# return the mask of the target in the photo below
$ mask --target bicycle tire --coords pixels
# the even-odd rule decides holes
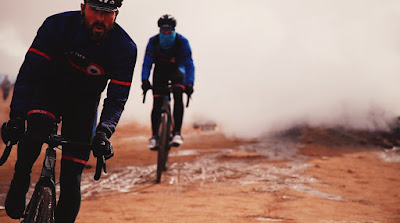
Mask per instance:
[[[51,187],[46,186],[42,186],[39,190],[34,196],[29,204],[29,209],[27,213],[27,216],[24,222],[27,223],[54,223],[54,213],[55,205],[54,192]]]
[[[167,113],[162,113],[161,118],[159,133],[159,143],[157,159],[157,176],[156,181],[158,184],[161,180],[161,178],[162,172],[166,170],[166,169],[168,154],[169,134],[168,117]]]

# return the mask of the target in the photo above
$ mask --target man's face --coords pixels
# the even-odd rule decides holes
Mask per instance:
[[[114,11],[110,12],[105,11],[97,10],[89,4],[83,5],[85,4],[81,4],[81,11],[84,17],[84,19],[85,25],[88,30],[92,40],[99,41],[103,39],[107,32],[111,30],[113,28],[116,16],[118,15],[118,11]]]

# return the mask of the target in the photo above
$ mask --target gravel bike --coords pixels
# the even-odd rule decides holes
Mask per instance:
[[[69,141],[56,134],[52,134],[44,141],[48,146],[46,150],[46,153],[40,177],[36,185],[32,196],[25,210],[21,223],[54,223],[54,213],[56,205],[56,189],[55,176],[56,154],[56,149],[65,144],[87,146],[89,150],[91,144]],[[102,169],[106,174],[105,158],[103,156],[97,158],[96,171],[94,178],[95,180],[99,180],[101,175]],[[11,151],[12,146],[11,142],[8,142],[1,158],[0,159],[0,166],[6,162]]]
[[[171,110],[170,101],[171,100],[170,95],[172,93],[172,89],[170,85],[168,87],[169,93],[163,97],[163,101],[161,111],[161,115],[159,127],[158,132],[158,138],[155,149],[153,149],[157,151],[157,162],[156,179],[156,183],[160,183],[161,179],[162,172],[167,170],[167,165],[168,161],[169,153],[171,146],[176,147],[180,145],[171,145],[172,135],[172,131],[174,124],[171,114]],[[147,90],[143,94],[143,104],[145,101]],[[190,106],[189,105],[190,96],[188,96],[186,107]]]

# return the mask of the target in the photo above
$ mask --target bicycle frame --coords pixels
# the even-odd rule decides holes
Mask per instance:
[[[170,100],[169,97],[164,97],[161,112],[160,122],[159,129],[159,138],[157,148],[158,146],[157,164],[156,179],[156,183],[159,183],[161,179],[162,172],[168,169],[167,168],[168,157],[171,145],[170,146],[171,135],[171,131],[173,124],[173,122],[171,116]]]
[[[163,97],[163,102],[161,110],[161,118],[163,114],[166,114],[168,119],[168,127],[169,125],[168,132],[168,136],[170,136],[170,134],[174,126],[174,121],[172,117],[170,100],[170,95]]]
[[[86,146],[90,149],[90,144],[86,143],[75,142],[64,140],[61,135],[51,134],[45,142],[48,146],[46,150],[46,154],[43,163],[41,174],[39,179],[35,186],[34,192],[24,212],[22,223],[34,223],[39,222],[54,223],[54,212],[56,204],[55,170],[56,162],[56,148],[61,145],[71,144],[76,145]],[[94,178],[95,180],[99,180],[102,170],[106,173],[105,160],[104,155],[97,158],[96,171]],[[8,158],[13,144],[8,142],[1,158],[0,159],[0,166],[4,164]]]
[[[172,94],[172,89],[170,85],[168,87],[168,94],[163,97],[163,101],[161,111],[159,127],[158,132],[159,139],[156,145],[158,153],[157,156],[157,168],[156,175],[157,173],[156,183],[159,183],[161,179],[161,175],[163,171],[167,170],[167,166],[169,151],[171,146],[170,142],[172,138],[171,133],[174,125],[171,113],[170,98],[171,92]],[[143,91],[143,104],[145,102],[147,91]],[[186,107],[188,107],[191,96],[188,94]]]

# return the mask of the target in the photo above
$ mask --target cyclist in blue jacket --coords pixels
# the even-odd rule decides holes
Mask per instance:
[[[79,11],[65,12],[48,17],[39,29],[35,38],[27,53],[18,75],[11,104],[10,120],[2,125],[2,138],[4,142],[18,143],[18,157],[15,167],[15,171],[5,203],[6,211],[11,218],[17,219],[22,216],[25,206],[25,197],[30,184],[30,175],[32,166],[38,157],[44,140],[49,134],[54,133],[58,122],[62,121],[61,133],[65,139],[74,141],[92,143],[92,149],[95,157],[103,156],[107,159],[113,156],[113,152],[109,139],[114,132],[127,100],[130,88],[137,55],[137,48],[133,40],[115,21],[118,14],[118,9],[122,4],[122,0],[105,1],[101,0],[84,0]],[[80,185],[82,171],[90,156],[90,151],[83,147],[81,152],[67,151],[71,146],[65,145],[62,154],[60,178],[60,195],[55,214],[56,222],[74,222],[79,211],[81,199]],[[104,102],[99,123],[94,131],[100,97],[107,86],[107,96]],[[28,127],[25,133],[25,120]]]
[[[184,109],[182,96],[184,91],[189,97],[193,93],[194,75],[194,68],[191,49],[188,40],[183,36],[175,31],[176,23],[175,18],[167,14],[160,17],[158,21],[158,26],[160,29],[159,34],[151,37],[147,46],[142,71],[142,88],[144,92],[152,88],[153,92],[153,108],[151,116],[152,128],[152,136],[147,144],[150,149],[154,149],[158,140],[157,136],[161,114],[161,109],[163,101],[162,97],[169,95],[168,82],[171,82],[174,100],[174,107],[173,112],[174,122],[173,137],[171,143],[174,147],[182,144],[183,140],[181,136],[181,131]],[[150,74],[153,64],[155,64],[153,74],[153,87],[149,81]]]

